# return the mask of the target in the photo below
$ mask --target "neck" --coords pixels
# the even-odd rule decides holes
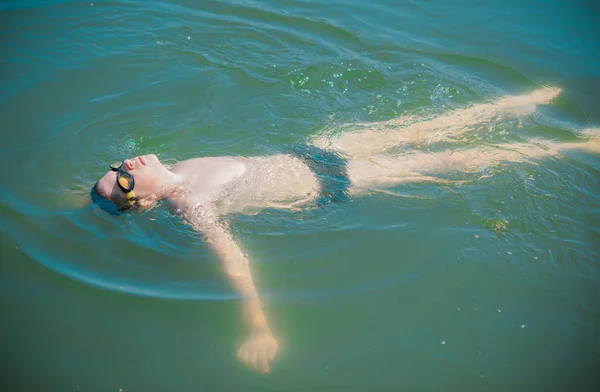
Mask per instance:
[[[161,176],[160,181],[159,189],[155,196],[159,198],[169,198],[180,191],[183,187],[184,180],[181,176],[166,169],[163,175]]]

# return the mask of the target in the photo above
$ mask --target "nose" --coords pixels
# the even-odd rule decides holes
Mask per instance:
[[[134,167],[134,165],[133,160],[129,159],[126,159],[124,162],[125,168],[126,166],[128,170],[132,170]]]

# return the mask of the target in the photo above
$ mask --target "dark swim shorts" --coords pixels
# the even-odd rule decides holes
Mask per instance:
[[[330,150],[326,150],[312,145],[298,144],[293,144],[290,148],[292,155],[302,160],[311,170],[317,176],[320,186],[320,194],[316,201],[318,206],[323,207],[331,202],[345,202],[349,200],[349,195],[348,193],[351,182],[347,173],[347,159],[337,152]]]

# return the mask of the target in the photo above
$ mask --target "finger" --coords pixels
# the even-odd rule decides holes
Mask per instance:
[[[250,354],[250,358],[252,367],[257,370],[261,370],[260,369],[258,361],[258,350],[252,350],[252,351]]]
[[[267,355],[269,360],[274,360],[276,354],[278,350],[277,344],[273,346],[268,348],[267,351]]]
[[[269,365],[266,354],[265,352],[261,351],[258,356],[258,363],[260,370],[264,373],[266,373],[270,371]]]
[[[241,352],[240,356],[240,360],[247,366],[249,366],[250,365],[249,360],[249,353],[247,349],[242,349]]]

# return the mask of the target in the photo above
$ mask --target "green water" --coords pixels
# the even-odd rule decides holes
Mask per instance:
[[[500,166],[455,186],[409,185],[394,189],[403,196],[375,193],[324,209],[293,212],[270,210],[256,216],[231,216],[233,232],[249,255],[270,323],[282,347],[269,375],[256,375],[238,363],[235,353],[246,334],[239,317],[239,302],[203,241],[163,208],[137,215],[111,216],[84,202],[92,184],[106,171],[106,164],[130,156],[156,152],[166,163],[198,156],[268,154],[342,124],[386,120],[404,115],[424,118],[510,94],[526,93],[547,84],[564,88],[560,97],[528,118],[502,120],[489,128],[476,130],[462,146],[517,142],[536,136],[564,143],[581,139],[577,129],[599,125],[600,58],[599,9],[593,2],[443,1],[161,1],[81,2],[65,1],[1,1],[0,162],[3,168],[0,195],[1,390],[6,391],[507,391],[593,391],[600,385],[600,165],[598,156],[574,153],[541,161]]]

